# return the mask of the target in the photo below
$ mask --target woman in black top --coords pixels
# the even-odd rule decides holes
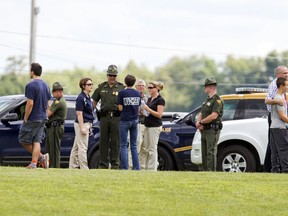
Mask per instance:
[[[165,101],[160,94],[160,91],[164,88],[164,84],[156,81],[152,81],[154,82],[149,82],[148,86],[148,90],[151,97],[148,100],[146,105],[144,105],[144,109],[149,113],[145,118],[144,122],[145,126],[144,135],[144,140],[140,150],[141,169],[152,170],[157,171],[158,163],[158,149],[157,151],[159,136],[162,130],[162,116],[164,109],[165,105]]]

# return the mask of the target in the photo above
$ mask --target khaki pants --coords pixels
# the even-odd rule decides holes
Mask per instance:
[[[158,147],[159,136],[162,130],[162,126],[158,127],[145,127],[144,132],[144,141],[141,147],[140,152],[140,161],[141,169],[146,170],[150,170],[157,171],[158,163],[158,151],[157,147]]]
[[[144,133],[145,125],[139,123],[138,126],[137,144],[137,151],[139,155],[140,151],[144,138]],[[128,157],[129,169],[132,169],[132,157],[131,152],[130,145],[129,143],[128,150]],[[140,168],[141,166],[141,160],[140,162]]]
[[[88,142],[89,136],[89,132],[91,125],[91,123],[84,123],[84,125],[86,128],[88,132],[85,136],[81,132],[81,130],[79,124],[75,122],[74,124],[75,136],[73,147],[71,151],[69,163],[69,168],[71,169],[76,168],[85,169],[89,169],[88,167],[87,156]]]

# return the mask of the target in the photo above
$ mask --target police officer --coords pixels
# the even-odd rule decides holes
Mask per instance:
[[[101,118],[100,123],[100,159],[99,168],[108,169],[110,164],[112,169],[119,169],[120,159],[119,161],[120,147],[120,133],[119,129],[120,119],[120,113],[118,109],[117,100],[118,92],[124,89],[124,85],[116,80],[118,72],[117,66],[113,65],[109,65],[107,72],[107,81],[101,83],[98,87],[94,92],[92,96],[93,100],[93,104],[94,108],[101,99],[100,114]]]
[[[47,127],[46,132],[46,142],[45,147],[46,153],[49,153],[50,157],[50,167],[53,168],[60,168],[60,147],[61,141],[64,131],[64,122],[66,118],[67,112],[67,107],[66,102],[63,96],[63,89],[62,85],[58,82],[55,82],[52,87],[52,94],[55,99],[51,105],[48,110],[48,115],[49,119],[47,123],[46,124]]]
[[[222,100],[217,93],[217,84],[215,78],[206,78],[204,86],[204,90],[208,97],[206,101],[202,104],[201,111],[198,117],[198,121],[196,122],[196,126],[201,132],[201,137],[202,159],[202,165],[203,171],[216,171],[217,155],[217,144],[222,126],[223,105],[224,105]]]

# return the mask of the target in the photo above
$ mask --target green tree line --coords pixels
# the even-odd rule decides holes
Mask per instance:
[[[288,51],[282,52],[272,51],[265,57],[238,57],[231,55],[227,56],[225,61],[219,63],[212,59],[206,56],[199,56],[195,55],[181,58],[177,56],[171,58],[164,64],[157,67],[153,72],[143,65],[138,65],[132,60],[123,68],[121,68],[117,78],[119,82],[124,82],[124,77],[128,74],[132,74],[138,79],[142,79],[147,82],[155,80],[164,82],[164,89],[161,93],[166,101],[165,111],[189,111],[200,105],[205,100],[206,96],[203,91],[203,84],[206,77],[215,77],[218,83],[218,94],[225,94],[234,93],[236,87],[256,87],[267,88],[270,82],[275,76],[274,72],[276,67],[281,64],[288,65]],[[84,77],[90,77],[93,81],[95,89],[99,84],[106,80],[106,73],[95,68],[74,68],[73,70],[53,71],[45,71],[45,65],[43,65],[43,78],[50,86],[57,81],[61,82],[64,86],[65,94],[79,94],[80,90],[79,85],[79,80]],[[7,59],[7,67],[0,77],[0,96],[16,94],[24,94],[25,86],[29,81],[29,73],[22,73],[25,66],[25,57],[11,57]]]

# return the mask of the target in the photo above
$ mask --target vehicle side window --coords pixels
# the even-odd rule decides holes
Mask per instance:
[[[24,120],[25,111],[26,103],[23,104],[15,108],[13,112],[9,112],[12,113],[17,113],[18,117],[18,120]]]
[[[239,100],[225,100],[224,103],[224,108],[223,113],[222,120],[233,120],[235,115],[236,110],[239,102]]]
[[[258,117],[262,117],[268,114],[267,107],[263,99],[254,99],[252,100],[246,100],[245,111],[244,115],[244,119],[246,119]]]
[[[76,118],[76,112],[75,105],[75,101],[66,101],[67,107],[67,115],[66,120],[75,120]]]

